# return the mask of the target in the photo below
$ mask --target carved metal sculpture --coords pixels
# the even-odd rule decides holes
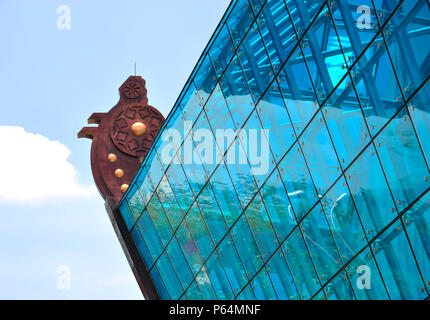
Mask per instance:
[[[165,120],[162,114],[156,109],[148,104],[147,92],[144,79],[139,76],[130,76],[119,89],[120,97],[119,103],[106,113],[93,113],[88,120],[88,124],[98,124],[98,126],[84,127],[78,134],[78,138],[86,138],[93,139],[91,150],[91,163],[94,179],[99,191],[105,200],[111,203],[117,204],[124,194],[155,139]]]

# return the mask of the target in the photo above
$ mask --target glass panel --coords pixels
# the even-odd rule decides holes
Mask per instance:
[[[320,103],[322,103],[334,88],[340,81],[346,72],[345,64],[346,64],[331,17],[326,6],[325,6],[315,22],[305,36],[301,43],[302,50]]]
[[[181,249],[175,238],[174,237],[169,244],[166,249],[168,255],[174,265],[175,269],[183,287],[186,288],[193,279],[193,275],[187,261],[184,256],[184,254]]]
[[[228,235],[223,241],[217,250],[218,255],[223,265],[229,281],[233,289],[233,293],[234,295],[238,294],[241,289],[245,286],[248,281],[248,278],[245,271],[241,260],[237,252],[236,248],[230,235]]]
[[[354,291],[355,295],[358,300],[385,300],[389,299],[383,282],[374,259],[369,249],[367,248],[349,264],[346,268],[347,273],[351,280],[351,284]]]
[[[262,188],[261,195],[274,228],[281,242],[286,237],[296,225],[296,219],[282,182],[282,178],[276,168],[268,180]]]
[[[297,218],[299,219],[303,217],[317,201],[315,188],[311,179],[305,162],[301,151],[297,143],[288,153],[278,166],[286,189],[288,193],[288,196],[292,205]]]
[[[428,81],[413,98],[409,104],[409,112],[412,118],[413,122],[415,128],[422,148],[428,164],[430,163],[430,81]]]
[[[378,38],[372,46],[366,49],[370,59],[365,55],[358,61],[359,69],[354,69],[353,74],[353,81],[371,133],[374,136],[401,107],[404,103],[401,92],[399,87],[390,61],[388,56],[387,51],[382,39]]]
[[[153,261],[155,261],[161,253],[163,251],[164,247],[160,237],[146,209],[138,221],[137,224],[140,230],[144,240],[151,255]],[[148,270],[152,265],[152,264],[147,264]]]
[[[374,5],[374,9],[375,8],[380,25],[384,24],[389,17],[401,1],[402,0],[383,1],[385,0],[375,0],[373,1]]]
[[[238,252],[248,276],[248,277],[252,277],[262,265],[263,261],[252,233],[246,220],[243,215],[238,221],[233,228],[231,232],[232,237],[234,241]]]
[[[409,116],[405,108],[382,132],[375,141],[382,165],[386,175],[399,211],[404,209],[430,186],[430,183],[425,179],[430,175],[424,159]]]
[[[311,259],[303,238],[302,234],[299,229],[296,229],[290,236],[283,246],[286,256],[289,265],[294,279],[296,283],[301,299],[310,299],[317,291],[321,285],[315,270]]]
[[[246,218],[254,236],[264,261],[267,261],[279,245],[279,243],[277,239],[273,229],[272,224],[260,196],[257,194],[256,198],[254,199],[248,207],[245,213]]]
[[[423,0],[412,1],[404,1],[391,19],[388,25],[384,30],[383,35],[386,40],[392,61],[405,98],[409,98],[411,94],[415,91],[430,74],[430,69],[428,68],[430,48],[428,44],[430,40],[430,34],[428,27],[430,24],[430,7],[427,1]],[[394,8],[391,2],[386,7]]]
[[[152,266],[153,262],[153,260],[149,251],[145,243],[138,227],[136,225],[131,232],[131,235],[134,242],[138,250],[144,261],[144,262],[148,269]]]
[[[281,71],[278,77],[278,81],[288,112],[297,135],[300,134],[319,107],[307,69],[301,53],[300,48],[297,48]]]
[[[203,261],[205,261],[213,249],[213,244],[208,232],[207,228],[202,217],[198,205],[194,204],[187,215],[184,223],[186,223],[195,242],[199,251]]]
[[[274,168],[274,162],[272,152],[271,154],[269,144],[266,138],[268,135],[270,140],[270,130],[263,131],[260,120],[256,111],[254,110],[237,137],[240,138],[242,146],[247,157],[254,180],[259,188]]]
[[[338,94],[334,94],[330,97],[328,102],[323,109],[323,113],[332,139],[340,161],[343,168],[347,167],[349,164],[370,141],[370,135],[359,104],[351,84],[351,80],[348,76],[341,85],[344,89]]]
[[[185,294],[181,299],[198,300],[203,300],[202,292],[200,290],[195,280],[194,280],[188,289]]]
[[[254,104],[250,95],[246,79],[243,73],[237,56],[234,56],[232,61],[227,69],[220,82],[220,85],[236,128],[240,128],[247,118],[254,107]]]
[[[262,124],[263,128],[268,130],[266,136],[269,142],[270,148],[277,163],[280,159],[296,140],[294,129],[290,120],[288,113],[277,85],[272,85],[257,106],[257,112]]]
[[[225,138],[222,142],[219,138],[217,141],[218,146],[221,152],[219,156],[222,156],[232,141],[230,141],[235,135],[235,126],[233,122],[228,108],[225,100],[223,94],[219,85],[217,85],[213,93],[205,107],[206,114],[209,120],[210,125],[215,136],[215,137],[224,135],[230,137],[230,139]]]
[[[422,198],[411,208],[407,211],[403,217],[403,222],[406,227],[407,232],[412,248],[428,290],[430,289],[430,194],[429,192]]]
[[[262,40],[256,23],[254,23],[246,37],[239,48],[239,53],[238,54],[240,62],[255,103],[258,101],[273,78],[273,71]]]
[[[204,300],[213,300],[217,299],[217,296],[211,282],[211,280],[209,277],[205,267],[203,265],[203,267],[199,273],[196,277],[195,281],[197,284],[202,294]]]
[[[266,1],[264,0],[249,0],[250,3],[253,11],[256,16],[259,11],[260,11]]]
[[[157,194],[159,198],[161,204],[173,230],[175,230],[181,221],[182,219],[181,211],[166,176],[163,176],[157,189]]]
[[[256,298],[252,289],[250,285],[247,285],[240,294],[237,298],[239,300],[255,300]]]
[[[324,289],[324,291],[329,301],[330,300],[355,300],[355,296],[349,279],[347,274],[345,271],[341,271]]]
[[[139,192],[143,200],[143,204],[142,202],[143,207],[145,207],[152,197],[154,193],[155,189],[155,187],[153,184],[149,173],[148,172],[144,175],[143,182],[141,182],[140,187],[138,183],[137,185],[139,190]],[[141,178],[140,176],[139,179]]]
[[[175,161],[170,166],[167,172],[166,176],[169,180],[171,188],[175,195],[183,216],[187,212],[193,201],[193,197],[191,196],[192,192],[190,186],[177,157],[175,157]]]
[[[400,299],[404,300],[417,299],[424,299],[428,295],[424,289],[425,287],[420,275],[408,242],[405,236],[404,230],[400,222],[397,222],[383,233],[379,239],[371,245],[380,269],[391,299]]]
[[[257,300],[274,300],[278,299],[272,285],[271,280],[266,269],[264,267],[255,277],[251,282],[250,284],[253,291]]]
[[[374,13],[373,5],[371,0],[337,0],[331,2],[329,7],[333,18],[342,49],[349,65],[351,65],[360,55],[368,44],[372,41],[379,29],[375,12]]]
[[[198,188],[205,183],[207,178],[211,175],[213,171],[216,167],[218,163],[222,158],[216,145],[215,138],[209,125],[208,119],[206,114],[202,114],[196,122],[196,125],[192,132],[193,138],[193,144],[192,161],[188,162],[193,164],[193,166],[200,165],[204,171],[198,170],[196,174],[203,174],[203,180],[198,178]]]
[[[282,250],[278,250],[269,261],[266,268],[272,280],[273,287],[277,295],[278,299],[283,300],[296,300],[300,299],[291,271],[284,257]]]
[[[300,226],[311,256],[321,281],[321,283],[324,283],[330,279],[338,270],[341,266],[341,262],[337,248],[327,222],[325,214],[320,205],[317,205],[305,218],[301,223]]]
[[[345,175],[348,183],[364,228],[369,238],[374,237],[383,228],[397,216],[397,212],[376,154],[372,144],[348,170]]]
[[[295,25],[299,38],[305,30],[319,11],[322,5],[326,1],[322,0],[285,0],[286,3]]]
[[[186,258],[191,269],[194,275],[198,272],[203,263],[195,242],[191,235],[191,234],[187,226],[183,222],[176,232],[176,236],[177,240],[181,247],[185,257]]]
[[[236,138],[234,142],[228,151],[225,160],[227,164],[228,171],[230,175],[240,200],[242,207],[245,207],[255,194],[257,190],[257,186],[255,183],[254,177],[251,173],[251,169],[247,161],[247,158],[242,145],[240,139]]]
[[[182,111],[182,115],[185,121],[189,121],[193,123],[201,111],[202,109],[202,103],[199,97],[196,89],[194,83],[191,82],[187,91],[184,95],[181,101],[178,106]]]
[[[172,298],[171,297],[166,287],[163,282],[157,269],[158,268],[153,268],[150,272],[150,276],[156,288],[158,294],[160,298],[165,300],[169,300]]]
[[[276,73],[289,55],[296,43],[295,39],[295,34],[293,26],[291,23],[285,4],[283,0],[269,0],[258,18],[258,26],[269,56],[273,69]]]
[[[121,212],[127,227],[129,231],[133,226],[141,214],[144,207],[143,200],[135,184],[129,192],[127,196],[127,200],[123,202],[121,206],[120,211]]]
[[[238,46],[240,42],[244,36],[252,22],[254,16],[247,0],[239,0],[234,7],[227,21],[227,24],[231,33],[235,46]]]
[[[316,117],[312,121],[302,136],[299,140],[302,145],[304,155],[314,182],[319,194],[324,194],[341,173],[340,166],[323,118],[319,112]]]
[[[194,148],[193,141],[190,134],[185,140],[183,150],[184,154],[184,158],[182,162],[183,170],[191,188],[195,195],[197,195],[203,187],[206,181],[206,174],[202,165],[199,161],[198,151]],[[190,148],[195,150],[191,153],[189,153]]]
[[[231,59],[234,53],[234,47],[228,28],[226,24],[224,24],[209,51],[209,55],[213,64],[215,71],[218,76],[221,76]]]
[[[232,287],[231,286],[226,273],[218,257],[218,253],[213,253],[207,262],[206,265],[207,272],[210,278],[214,288],[216,292],[216,294],[219,299],[232,299],[233,297]]]
[[[158,269],[161,279],[170,295],[171,299],[178,299],[184,290],[178,278],[175,270],[169,258],[165,252],[158,260],[156,264],[156,268]]]
[[[195,76],[194,81],[197,91],[203,104],[205,104],[208,98],[215,86],[217,82],[217,77],[212,65],[209,55],[206,55],[202,61],[201,65]]]
[[[212,187],[217,200],[228,227],[232,227],[231,226],[240,214],[242,210],[240,203],[227,171],[224,164],[221,164],[217,169],[211,178]]]
[[[165,247],[172,236],[173,232],[169,223],[162,208],[161,204],[158,198],[158,196],[154,195],[147,207],[147,210],[152,221],[153,221],[154,225],[157,230],[163,244]]]
[[[361,222],[355,209],[354,203],[346,184],[344,177],[342,177],[333,187],[321,201],[323,205],[327,218],[330,227],[341,256],[342,261],[345,262],[355,256],[367,243],[364,232],[362,228]]]
[[[227,231],[227,226],[224,220],[223,215],[219,208],[215,198],[210,184],[207,184],[199,196],[198,200],[199,207],[205,222],[208,228],[212,238],[215,244],[221,241]]]

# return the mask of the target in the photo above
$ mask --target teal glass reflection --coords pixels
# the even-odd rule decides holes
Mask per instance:
[[[118,208],[161,299],[283,299],[287,300],[308,299],[424,299],[430,292],[428,195],[430,183],[429,57],[430,19],[428,1],[336,0],[234,0],[231,4],[192,73],[154,143]],[[265,141],[268,146],[268,164],[265,173],[257,174],[251,148],[262,150]],[[219,130],[228,131],[229,136],[206,150],[205,143],[216,138]],[[174,142],[161,136],[169,129],[180,131],[180,140]],[[252,129],[267,129],[253,145],[249,135]]]
[[[301,299],[297,289],[293,275],[290,269],[286,260],[282,248],[273,255],[267,264],[266,268],[272,281],[272,284],[275,291],[278,299],[283,300],[296,300]]]
[[[341,271],[334,279],[330,281],[324,289],[325,294],[328,300],[355,300],[355,296],[352,287],[351,283],[346,271]]]
[[[317,18],[317,22],[311,25],[309,32],[307,32],[302,41],[301,46],[314,86],[318,98],[321,104],[329,94],[340,81],[346,72],[345,66],[346,62],[340,47],[336,31],[330,14],[329,14],[327,5],[325,5]],[[323,55],[326,50],[333,54],[328,55]]]
[[[311,211],[299,225],[308,248],[309,252],[318,274],[321,283],[327,282],[339,269],[341,265],[341,259],[330,229],[324,212],[321,206],[319,204],[311,210]]]
[[[280,241],[284,240],[296,225],[296,218],[283,184],[281,176],[276,168],[261,190],[261,195],[274,229]]]
[[[423,299],[427,297],[423,281],[421,277],[403,228],[401,222],[396,222],[371,246],[380,269],[389,294],[391,299],[399,300],[400,299]],[[397,254],[401,251],[401,255]]]
[[[312,181],[301,151],[298,144],[296,143],[281,162],[279,165],[279,169],[289,198],[296,216],[299,219],[305,215],[317,201],[315,188]]]
[[[232,299],[233,297],[232,287],[230,281],[222,264],[219,258],[217,253],[213,253],[206,263],[206,267],[207,273],[211,281],[217,296],[220,299]]]
[[[258,247],[261,253],[263,260],[267,261],[274,252],[279,245],[278,240],[274,231],[272,223],[261,198],[258,194],[250,204],[245,212],[245,214],[247,221],[256,241]]]
[[[272,157],[278,162],[295,141],[296,137],[294,130],[281,94],[277,85],[270,86],[266,93],[260,101],[256,108],[258,116],[262,124],[262,128],[268,130],[268,134],[265,135],[268,140],[272,154]]]
[[[321,284],[310,256],[301,232],[297,227],[294,231],[283,245],[287,262],[290,267],[291,272],[301,299],[310,299],[318,290],[321,286]]]
[[[347,186],[346,181],[343,176],[324,197],[321,201],[332,233],[341,257],[342,262],[346,262],[357,254],[361,249],[367,245],[364,231],[352,197]]]
[[[231,231],[231,235],[237,249],[238,253],[246,271],[247,277],[252,277],[259,269],[263,264],[263,259],[259,250],[258,246],[251,230],[248,221],[243,215],[237,222]]]
[[[370,145],[351,167],[346,171],[345,176],[355,203],[365,231],[368,237],[372,238],[397,216],[397,211],[381,167],[374,147]]]
[[[323,118],[320,112],[319,112],[306,129],[301,139],[299,139],[310,172],[319,195],[324,194],[337,178],[340,176],[341,172],[340,166]]]
[[[328,130],[333,141],[334,147],[338,155],[340,164],[342,168],[346,168],[365,147],[370,141],[370,135],[365,121],[363,115],[362,110],[353,89],[352,82],[348,75],[338,89],[329,99],[328,103],[326,103],[323,109],[323,114],[326,121]]]
[[[347,274],[350,279],[351,285],[355,295],[358,300],[385,300],[389,299],[386,289],[385,284],[382,279],[378,267],[370,250],[367,248],[359,254],[346,268]]]
[[[409,104],[408,109],[414,125],[418,138],[423,149],[424,156],[428,165],[430,162],[430,100],[430,81],[427,81],[424,85],[412,99]]]
[[[429,175],[429,171],[423,155],[408,113],[407,109],[403,109],[401,113],[393,119],[390,123],[375,140],[379,156],[386,175],[397,206],[400,212],[405,208],[430,186],[426,179]]]
[[[412,249],[428,291],[430,288],[430,214],[430,192],[427,192],[425,196],[424,196],[407,211],[402,218]]]

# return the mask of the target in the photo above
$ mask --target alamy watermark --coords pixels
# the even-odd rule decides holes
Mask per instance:
[[[58,290],[71,290],[71,267],[67,265],[61,265],[59,266],[58,266],[56,271],[57,275],[56,285]]]
[[[166,165],[170,164],[173,159],[174,164],[219,164],[224,157],[225,164],[234,164],[245,165],[250,164],[252,175],[266,175],[269,169],[270,151],[268,142],[270,134],[269,129],[243,129],[238,131],[230,129],[217,129],[214,136],[211,130],[204,128],[193,130],[191,122],[185,120],[183,132],[172,128],[165,131],[161,137],[162,141],[167,142],[161,150],[160,154],[162,163]],[[180,153],[181,159],[173,156],[180,146],[182,149]],[[181,146],[182,141],[189,131],[189,135]],[[234,139],[239,139],[240,143],[236,144]]]
[[[359,290],[370,290],[371,288],[371,270],[369,266],[365,265],[359,265],[356,271],[359,276],[358,277],[356,281],[356,285]]]
[[[56,12],[58,16],[56,24],[58,29],[61,30],[70,30],[71,28],[71,8],[68,6],[63,4],[63,5],[58,6]]]
[[[371,23],[371,11],[370,7],[365,5],[362,5],[357,8],[357,12],[358,16],[356,24],[357,28],[361,30],[366,29],[370,29],[372,28]]]

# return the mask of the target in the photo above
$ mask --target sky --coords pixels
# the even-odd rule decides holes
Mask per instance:
[[[90,165],[90,139],[77,139],[77,134],[93,112],[107,112],[119,99],[118,88],[133,72],[137,63],[137,74],[147,80],[149,103],[167,116],[228,5],[230,0],[124,0],[120,1],[84,0],[41,1],[23,0],[0,0],[0,247],[0,299],[142,299],[142,296],[104,208],[104,202],[94,185]],[[70,9],[70,29],[64,19],[64,6]]]

